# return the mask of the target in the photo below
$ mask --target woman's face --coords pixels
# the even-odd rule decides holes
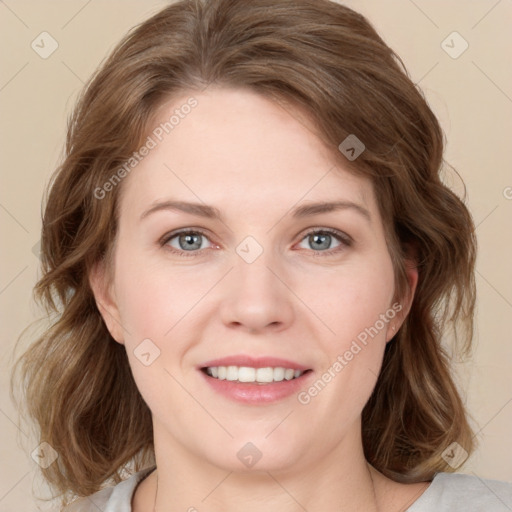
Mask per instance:
[[[242,470],[256,464],[259,470],[301,469],[336,453],[359,449],[360,416],[376,382],[386,343],[398,328],[406,306],[394,301],[394,275],[371,182],[348,172],[314,134],[308,121],[253,92],[211,87],[204,92],[184,94],[164,106],[137,164],[119,187],[123,186],[112,286],[104,293],[94,277],[92,281],[102,314],[114,338],[125,345],[135,381],[153,416],[155,435],[161,449],[193,456],[228,470]]]

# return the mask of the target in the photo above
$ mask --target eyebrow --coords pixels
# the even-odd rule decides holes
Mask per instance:
[[[223,221],[223,216],[218,208],[205,204],[182,201],[167,200],[158,202],[142,213],[141,220],[158,211],[180,211],[201,217],[213,219],[217,219]],[[306,204],[293,209],[291,212],[293,218],[302,218],[330,212],[349,209],[358,213],[371,223],[371,216],[368,210],[359,204],[350,201],[340,200],[339,201],[321,202]]]

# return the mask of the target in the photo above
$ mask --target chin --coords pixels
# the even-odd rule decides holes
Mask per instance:
[[[210,460],[212,464],[227,471],[231,471],[240,473],[269,472],[283,472],[296,467],[298,460],[297,455],[305,452],[305,447],[302,448],[295,443],[291,444],[285,444],[277,438],[274,440],[265,438],[264,434],[257,437],[248,437],[239,436],[231,440],[224,446],[222,450],[216,450],[215,453],[203,454],[203,458],[205,457]]]

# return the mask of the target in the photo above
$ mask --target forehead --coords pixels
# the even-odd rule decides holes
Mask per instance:
[[[341,157],[323,143],[315,127],[301,110],[280,104],[252,91],[211,87],[204,91],[184,93],[163,104],[158,110],[148,131],[151,148],[135,167],[123,184],[123,205],[130,204],[130,209],[142,210],[152,202],[170,197],[217,205],[240,212],[253,210],[261,212],[262,204],[289,208],[303,201],[349,199],[360,203],[370,210],[375,210],[372,186],[369,180],[350,171]]]

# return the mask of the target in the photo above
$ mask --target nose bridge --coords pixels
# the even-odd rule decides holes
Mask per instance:
[[[244,325],[251,330],[258,330],[270,325],[285,325],[291,321],[293,314],[292,294],[278,277],[281,273],[273,251],[269,248],[266,248],[252,236],[248,236],[238,244],[235,250],[234,266],[230,278],[227,292],[224,296],[223,311],[223,321],[227,324],[237,324]]]
[[[279,281],[276,277],[275,273],[278,265],[272,249],[268,246],[264,246],[266,241],[259,242],[256,238],[251,235],[242,240],[235,249],[236,255],[235,261],[234,276],[238,290],[244,294],[252,295],[263,294],[270,300],[270,296],[274,296],[279,290]],[[274,268],[274,272],[270,270]]]

